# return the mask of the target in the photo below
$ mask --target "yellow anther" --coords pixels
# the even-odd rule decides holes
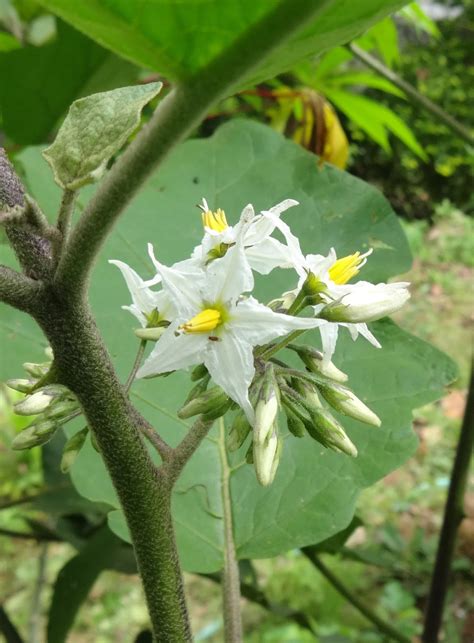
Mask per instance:
[[[329,277],[335,284],[340,285],[346,284],[350,279],[359,273],[360,269],[366,262],[366,257],[372,252],[370,251],[362,255],[358,252],[339,259],[333,264],[329,270]]]
[[[219,208],[217,211],[213,212],[210,210],[206,210],[202,212],[202,221],[204,227],[209,228],[217,232],[222,232],[229,227],[226,218],[225,214],[223,210]]]
[[[180,329],[187,333],[205,333],[214,330],[222,321],[222,316],[220,310],[209,308],[203,310],[187,322],[181,325]]]

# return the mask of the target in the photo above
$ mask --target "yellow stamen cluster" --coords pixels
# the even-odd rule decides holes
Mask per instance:
[[[355,253],[337,260],[329,270],[329,277],[335,284],[340,285],[346,284],[350,279],[359,273],[361,267],[365,264],[367,253],[361,255],[359,251]]]
[[[180,330],[181,330],[187,333],[203,333],[213,331],[222,321],[222,316],[220,311],[216,309],[208,308],[203,310],[187,322],[180,326]]]
[[[226,219],[225,212],[220,208],[214,212],[207,210],[202,212],[202,220],[204,228],[209,228],[217,232],[222,232],[229,227]]]

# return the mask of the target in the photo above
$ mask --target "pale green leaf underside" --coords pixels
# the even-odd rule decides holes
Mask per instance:
[[[53,144],[44,151],[43,155],[53,169],[54,177],[59,186],[66,189],[75,190],[88,183],[94,182],[101,178],[111,157],[123,146],[127,139],[139,125],[142,108],[160,92],[163,84],[158,82],[122,88],[95,94],[75,101],[71,106]]]
[[[130,299],[118,270],[106,262],[111,257],[127,261],[146,278],[154,274],[146,254],[146,242],[153,241],[158,258],[167,263],[186,257],[201,236],[200,215],[195,205],[205,196],[212,207],[223,206],[231,223],[236,221],[242,208],[250,201],[260,210],[291,196],[302,204],[283,215],[301,239],[304,251],[326,253],[333,245],[341,255],[373,246],[375,250],[361,276],[376,282],[406,271],[411,263],[408,248],[395,214],[379,191],[357,179],[328,165],[319,170],[315,157],[261,124],[236,120],[220,129],[211,139],[188,141],[175,150],[158,174],[154,175],[128,210],[103,249],[93,276],[92,304],[121,377],[125,378],[137,347],[132,334],[134,319],[119,307]],[[384,421],[380,430],[342,419],[360,454],[357,460],[327,451],[309,438],[285,440],[281,463],[274,483],[267,490],[258,486],[251,466],[241,465],[243,453],[235,454],[231,486],[237,550],[240,557],[264,557],[322,540],[339,531],[351,521],[358,492],[401,464],[413,451],[417,442],[411,428],[411,409],[442,395],[443,387],[456,376],[452,362],[440,352],[386,321],[372,326],[384,348],[379,351],[360,339],[354,344],[344,333],[334,361],[350,375],[354,392],[367,402]],[[174,514],[183,568],[193,571],[212,571],[221,568],[223,541],[219,454],[212,432],[183,472],[174,496]],[[187,374],[140,382],[134,388],[133,401],[173,445],[185,434],[186,425],[174,416],[189,387]],[[0,332],[8,335],[2,376],[18,377],[21,362],[41,357],[37,331],[24,316],[5,308],[1,312]],[[93,448],[88,443],[73,468],[73,481],[82,495],[118,507],[110,480]],[[44,176],[44,167],[38,150],[29,150],[20,156],[29,177],[30,190],[46,211],[57,205],[61,194]],[[281,271],[257,284],[258,295],[264,302],[295,283],[290,271]],[[121,537],[127,537],[121,511],[110,513],[110,525]],[[317,331],[307,339],[318,342]]]
[[[83,3],[72,0],[41,0],[41,4],[105,46],[141,65],[155,70],[172,79],[183,79],[202,69],[249,28],[256,24],[281,3],[280,0],[267,0],[263,3],[252,0],[181,0],[177,2],[158,0],[89,0]],[[271,77],[310,55],[318,54],[336,45],[347,42],[376,22],[405,4],[404,0],[365,0],[361,3],[350,0],[331,0],[317,19],[295,37],[276,48],[259,69],[252,72],[252,80]]]

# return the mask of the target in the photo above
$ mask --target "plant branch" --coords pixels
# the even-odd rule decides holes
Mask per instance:
[[[74,205],[77,191],[65,189],[63,193],[60,207],[57,220],[57,228],[61,234],[61,242],[63,246],[66,242],[71,228],[71,221],[74,209]]]
[[[152,118],[122,155],[102,182],[72,233],[57,269],[56,282],[59,286],[67,286],[70,294],[83,292],[94,261],[108,233],[137,191],[148,177],[166,157],[170,151],[196,127],[214,103],[232,92],[242,80],[272,52],[294,33],[302,29],[309,20],[314,20],[332,0],[283,0],[231,44],[194,77],[189,78],[169,93],[159,105]]]
[[[40,292],[40,284],[36,281],[6,266],[0,265],[0,301],[19,310],[26,312],[31,312]]]
[[[133,365],[126,382],[124,386],[126,393],[129,393],[137,372],[140,366],[144,353],[146,346],[147,340],[141,340],[139,346]]]
[[[38,560],[38,571],[33,593],[31,609],[29,620],[29,643],[40,643],[40,633],[39,635],[41,616],[41,596],[46,580],[46,567],[48,551],[48,545],[43,543]]]
[[[173,483],[177,480],[183,469],[186,464],[197,449],[211,428],[214,420],[205,420],[204,416],[200,416],[194,423],[186,435],[174,450],[172,450],[169,460],[169,474],[170,478]]]
[[[344,585],[322,561],[312,547],[306,547],[301,550],[309,560],[341,595],[370,622],[376,626],[378,630],[387,636],[391,639],[400,643],[410,643],[411,639],[400,632],[378,616],[373,610],[364,603]]]
[[[458,121],[438,105],[422,94],[412,85],[400,77],[400,76],[377,59],[354,43],[350,43],[347,47],[356,57],[369,67],[388,80],[404,92],[409,100],[418,107],[420,107],[430,113],[443,123],[452,131],[470,145],[474,145],[474,138],[468,128]]]
[[[280,341],[272,344],[268,348],[264,348],[260,352],[256,351],[256,356],[260,357],[263,359],[267,360],[279,351],[287,346],[304,333],[306,329],[301,330],[295,330]]]
[[[32,532],[20,532],[8,529],[0,528],[0,536],[9,537],[19,539],[34,540],[38,542],[62,542],[62,540],[58,537],[53,534],[36,534]]]
[[[444,512],[443,523],[439,540],[436,558],[427,604],[424,629],[422,639],[423,643],[437,643],[442,620],[444,605],[448,588],[450,572],[458,528],[464,516],[464,495],[467,482],[470,460],[474,445],[474,366],[471,366],[471,373],[469,391],[450,481],[449,489]]]
[[[5,643],[23,643],[23,640],[18,631],[6,612],[2,605],[0,605],[0,632],[4,633],[5,639]]]
[[[219,418],[219,450],[221,465],[221,488],[223,508],[225,554],[222,587],[223,587],[223,605],[225,637],[226,643],[238,643],[243,640],[242,623],[240,605],[240,575],[234,540],[232,508],[230,490],[230,476],[231,472],[228,461],[225,443],[225,427],[223,418]]]

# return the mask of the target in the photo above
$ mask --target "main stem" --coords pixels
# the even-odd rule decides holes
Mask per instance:
[[[233,531],[233,522],[230,489],[230,478],[231,470],[228,463],[225,442],[225,431],[224,420],[220,417],[219,424],[219,450],[221,466],[221,486],[224,520],[224,535],[225,553],[223,579],[223,595],[225,638],[226,643],[240,643],[243,639],[240,605],[240,579],[239,568],[236,554]]]
[[[143,584],[156,640],[163,643],[189,641],[191,637],[186,608],[181,574],[176,547],[171,516],[171,492],[172,484],[168,478],[157,471],[140,436],[138,412],[130,405],[125,388],[119,382],[109,356],[86,304],[66,301],[50,286],[44,290],[35,318],[43,329],[52,346],[59,380],[75,393],[83,409],[89,426],[93,432],[117,493],[128,524]]]
[[[474,445],[474,366],[471,373],[469,392],[459,439],[453,466],[442,526],[428,600],[425,618],[425,624],[422,639],[423,643],[437,643],[441,626],[444,606],[448,587],[452,561],[458,528],[464,516],[464,510],[463,503],[468,474],[470,460]]]

